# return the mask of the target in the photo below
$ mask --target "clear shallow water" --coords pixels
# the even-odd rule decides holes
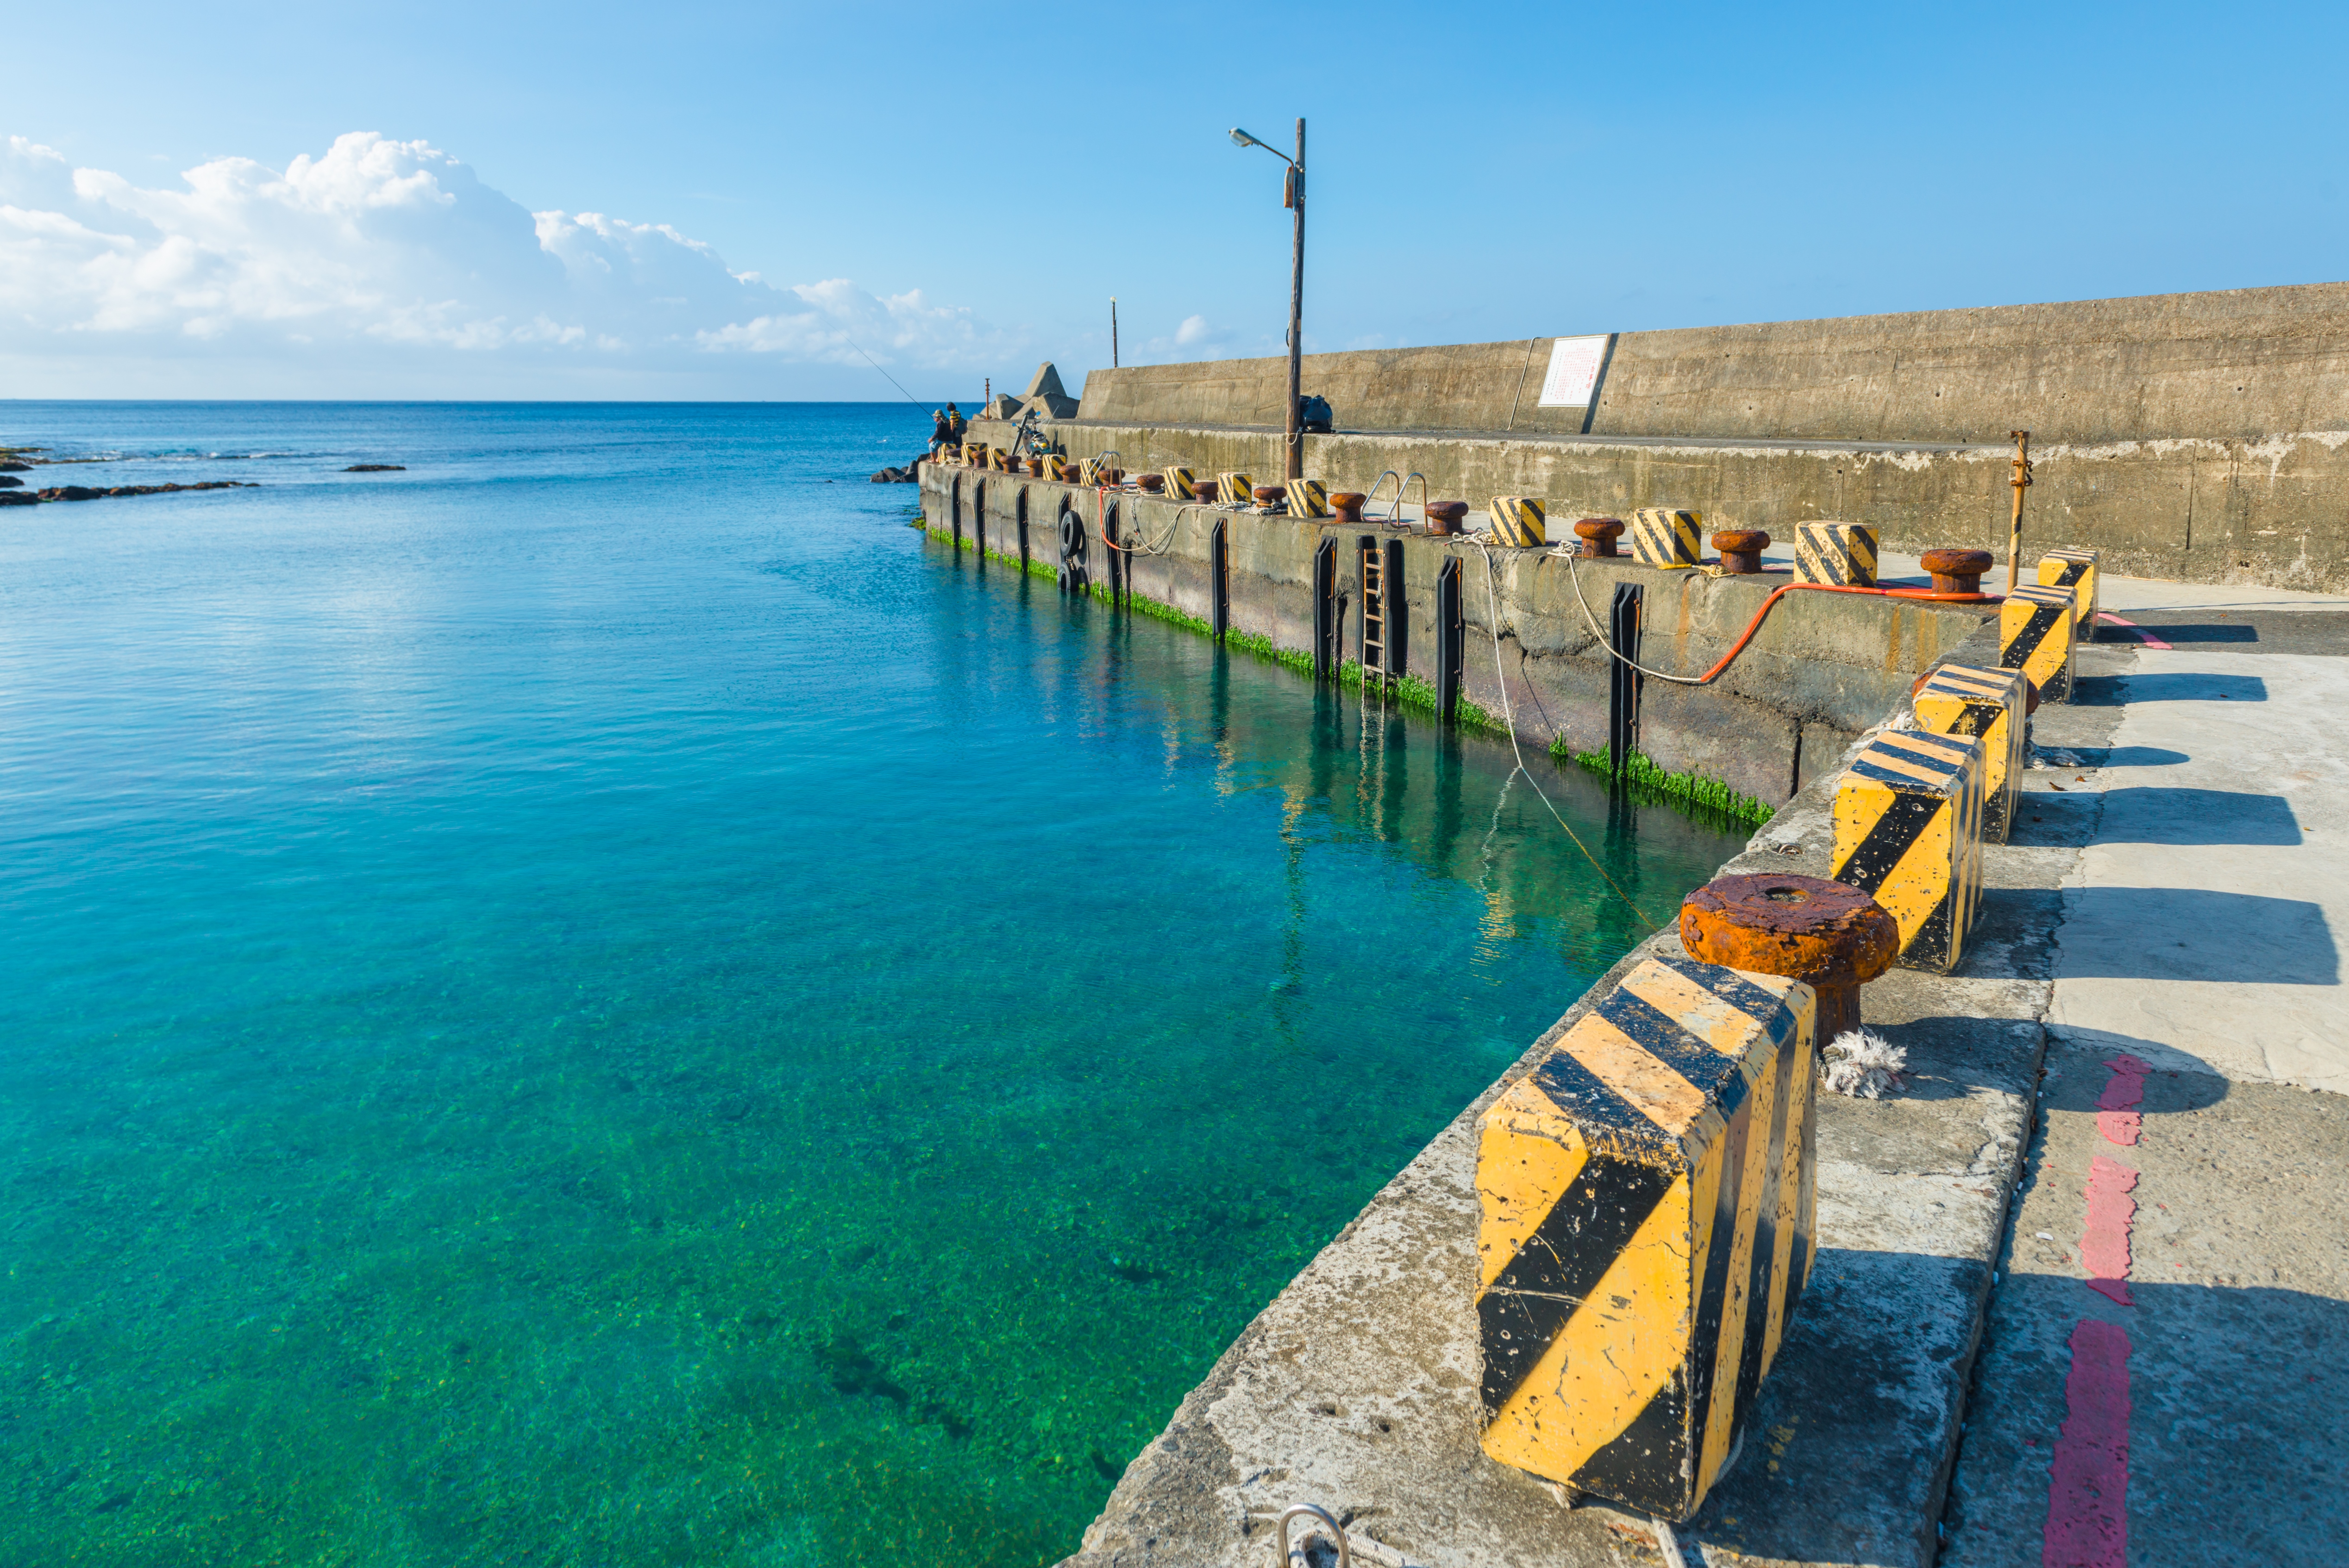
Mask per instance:
[[[970,1563],[1037,1564],[1071,1551],[1116,1476],[1227,1342],[1373,1191],[1640,934],[1490,743],[1444,736],[1150,620],[1120,618],[908,529],[912,489],[862,483],[926,433],[913,408],[0,404],[0,441],[133,458],[34,478],[123,483],[232,472],[263,489],[0,511],[0,1563],[872,1564],[947,1552]],[[1667,810],[1631,811],[1537,758],[1554,800],[1652,914],[1709,875],[1733,841]]]

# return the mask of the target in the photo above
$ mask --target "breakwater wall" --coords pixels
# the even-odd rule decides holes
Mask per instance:
[[[1647,568],[1627,560],[1569,561],[1545,550],[1516,550],[1350,524],[1221,510],[989,471],[924,463],[920,481],[925,525],[932,534],[1007,558],[1058,571],[1063,516],[1078,520],[1092,580],[1110,580],[1108,536],[1133,547],[1121,560],[1132,592],[1203,623],[1214,619],[1214,534],[1226,536],[1229,629],[1282,650],[1309,651],[1314,643],[1314,556],[1325,536],[1336,540],[1337,643],[1346,659],[1361,657],[1361,539],[1401,543],[1404,664],[1409,675],[1432,685],[1436,676],[1436,583],[1446,561],[1460,561],[1464,635],[1462,694],[1483,715],[1511,718],[1521,744],[1580,753],[1605,748],[1609,659],[1589,620],[1604,621],[1617,582],[1639,582],[1646,594],[1640,661],[1666,673],[1697,675],[1725,653],[1783,576],[1721,577]],[[1980,628],[1982,608],[1859,596],[1795,593],[1780,601],[1724,678],[1703,690],[1645,682],[1637,744],[1664,771],[1694,773],[1775,806],[1837,759],[1852,739],[1905,697],[1913,679]]]
[[[1588,406],[1544,408],[1538,400],[1553,338],[1306,356],[1304,387],[1333,404],[1337,431],[1306,439],[1305,472],[1336,488],[1365,489],[1384,470],[1424,472],[1437,495],[1481,505],[1493,494],[1535,494],[1566,518],[1666,504],[1697,507],[1713,524],[1789,534],[1795,522],[1831,516],[1877,526],[1887,548],[1913,554],[1939,545],[2004,548],[2012,429],[2031,430],[2037,471],[2027,510],[2026,547],[2094,546],[2119,574],[2333,590],[2349,587],[2349,283],[2309,286],[1611,335]],[[1072,456],[1117,450],[1129,470],[1179,464],[1278,476],[1284,359],[1264,358],[1093,370],[1075,418],[1050,428]]]

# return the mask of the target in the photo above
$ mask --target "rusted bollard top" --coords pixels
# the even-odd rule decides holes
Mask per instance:
[[[1712,535],[1712,543],[1718,553],[1723,571],[1734,574],[1757,574],[1762,571],[1761,554],[1771,544],[1771,535],[1766,532],[1756,530],[1722,530]]]
[[[1970,549],[1940,548],[1925,552],[1920,560],[1923,567],[1931,576],[1934,591],[1951,593],[1972,593],[1980,591],[1980,577],[1993,566],[1993,558],[1988,552]]]
[[[1145,472],[1136,476],[1137,488],[1145,493],[1155,493],[1164,491],[1165,482],[1163,474],[1155,472]]]
[[[1341,522],[1357,523],[1362,521],[1361,513],[1367,500],[1365,493],[1341,492],[1330,492],[1326,498],[1336,519]]]
[[[1218,482],[1214,480],[1195,480],[1192,484],[1193,499],[1200,503],[1214,504],[1218,498]]]
[[[1614,542],[1625,530],[1625,524],[1619,519],[1611,517],[1586,517],[1577,521],[1572,526],[1575,535],[1598,548],[1585,552],[1609,556],[1614,553]]]
[[[1456,533],[1468,510],[1467,503],[1458,501],[1436,501],[1428,503],[1423,509],[1427,532],[1433,535],[1446,535]]]
[[[1865,893],[1847,884],[1810,877],[1768,874],[1736,874],[1719,877],[1691,894],[1683,904],[1679,931],[1687,952],[1699,961],[1834,986],[1865,983],[1886,972],[1898,954],[1900,932],[1893,918]]]
[[[1286,497],[1286,487],[1279,485],[1260,485],[1253,488],[1253,496],[1257,504],[1268,506],[1283,501]]]

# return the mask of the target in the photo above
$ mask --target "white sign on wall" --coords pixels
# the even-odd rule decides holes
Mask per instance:
[[[1538,404],[1543,407],[1588,408],[1591,402],[1612,337],[1611,333],[1555,338]]]

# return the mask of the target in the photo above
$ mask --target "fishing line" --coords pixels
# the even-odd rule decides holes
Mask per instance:
[[[911,402],[918,409],[920,400],[915,398],[853,339],[847,338],[844,333],[843,337],[877,371],[882,374]]]

